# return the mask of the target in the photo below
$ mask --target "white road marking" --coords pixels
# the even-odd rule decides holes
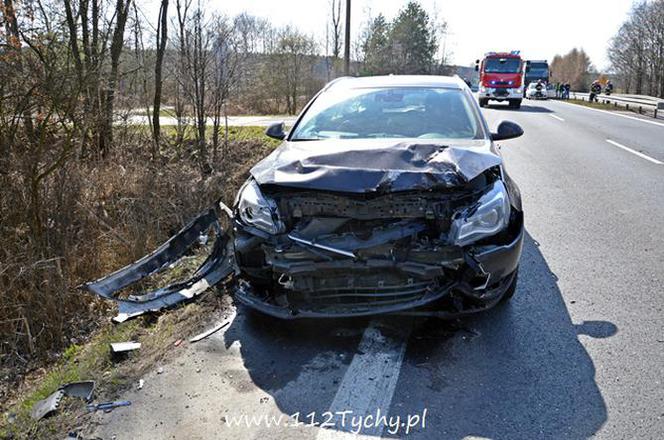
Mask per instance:
[[[358,353],[354,355],[334,398],[330,406],[329,411],[334,414],[346,411],[353,411],[345,418],[375,415],[379,409],[381,415],[388,417],[392,399],[398,380],[411,328],[411,320],[406,328],[402,327],[399,331],[398,336],[393,337],[384,335],[378,326],[376,321],[371,321],[364,333],[358,348]],[[336,425],[332,429],[321,428],[317,435],[317,440],[337,439],[344,428],[341,424],[341,415],[330,421]],[[369,429],[362,429],[362,436],[380,437],[385,427],[382,423]],[[353,427],[348,424],[344,429],[349,432]]]
[[[604,110],[570,103],[563,101],[556,101],[569,105],[573,105],[579,108],[600,112],[638,121],[664,127],[664,123],[658,122],[631,116],[618,113],[611,111]]]
[[[558,116],[553,114],[549,114],[549,116],[562,122],[563,122],[565,121],[566,120]]]
[[[608,139],[606,139],[607,142],[617,147],[636,155],[653,163],[660,165],[664,164],[664,163],[658,160],[648,156],[642,153],[625,146],[618,143],[612,140]]]

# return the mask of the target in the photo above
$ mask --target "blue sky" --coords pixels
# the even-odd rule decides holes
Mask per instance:
[[[558,0],[554,2],[514,0],[419,0],[430,13],[437,9],[439,16],[447,20],[449,32],[445,42],[446,49],[452,52],[452,61],[457,64],[467,65],[487,51],[496,50],[521,50],[524,56],[531,59],[550,59],[557,53],[564,53],[575,47],[582,47],[587,51],[596,67],[602,69],[608,66],[606,50],[609,41],[626,17],[632,4],[632,0]],[[329,18],[330,0],[201,0],[209,12],[215,11],[231,15],[246,11],[253,15],[267,17],[277,25],[291,24],[310,34],[314,34],[324,41],[326,23]],[[369,16],[375,17],[381,12],[390,19],[409,1],[405,0],[352,0],[352,38],[356,37]],[[159,0],[138,0],[144,11],[155,18]],[[170,10],[174,10],[175,0],[171,0]]]

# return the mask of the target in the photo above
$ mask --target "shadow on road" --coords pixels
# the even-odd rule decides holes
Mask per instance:
[[[595,370],[592,360],[577,337],[607,338],[618,332],[612,323],[601,321],[572,322],[558,286],[536,241],[526,234],[517,293],[510,303],[468,319],[448,322],[432,319],[424,319],[414,324],[390,410],[391,416],[417,414],[427,409],[427,425],[409,434],[409,438],[456,439],[472,436],[495,439],[578,439],[592,437],[607,419],[606,405],[595,381]],[[328,410],[367,323],[366,319],[285,322],[261,316],[239,306],[238,316],[224,336],[227,346],[239,339],[244,364],[253,382],[272,396],[279,409],[286,414],[320,412]],[[405,318],[389,317],[395,327]]]

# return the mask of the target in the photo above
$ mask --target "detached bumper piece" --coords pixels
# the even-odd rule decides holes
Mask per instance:
[[[130,318],[149,312],[154,312],[193,298],[230,275],[234,267],[228,236],[222,229],[215,209],[209,209],[190,222],[175,235],[150,254],[112,274],[83,286],[86,290],[107,299],[118,302],[119,314],[112,319],[116,322],[122,322]],[[210,229],[214,231],[216,238],[210,254],[195,272],[190,279],[136,295],[130,295],[126,298],[119,297],[120,291],[151,276],[167,269],[180,260]]]
[[[34,420],[39,420],[53,413],[59,408],[61,400],[64,396],[77,397],[89,402],[92,400],[94,391],[95,383],[94,381],[83,381],[81,382],[77,382],[65,384],[60,387],[54,392],[46,398],[35,403],[32,408],[31,415]]]

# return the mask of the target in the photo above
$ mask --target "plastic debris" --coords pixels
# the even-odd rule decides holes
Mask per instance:
[[[74,382],[63,385],[46,398],[35,403],[32,408],[31,415],[33,419],[38,420],[49,415],[58,409],[61,399],[65,396],[81,398],[88,402],[92,401],[95,383],[94,381],[84,381],[80,382]]]
[[[128,406],[132,405],[130,401],[125,400],[123,401],[107,402],[103,403],[93,404],[87,404],[87,408],[89,412],[94,412],[99,410],[103,410],[104,412],[108,412],[112,411],[116,407]]]
[[[123,353],[135,350],[140,349],[141,343],[133,341],[126,342],[118,342],[110,344],[112,352],[115,353]]]
[[[230,322],[226,321],[228,322],[221,323],[210,329],[193,337],[189,340],[190,343],[194,343],[206,338],[215,333],[221,329],[227,326]]]

